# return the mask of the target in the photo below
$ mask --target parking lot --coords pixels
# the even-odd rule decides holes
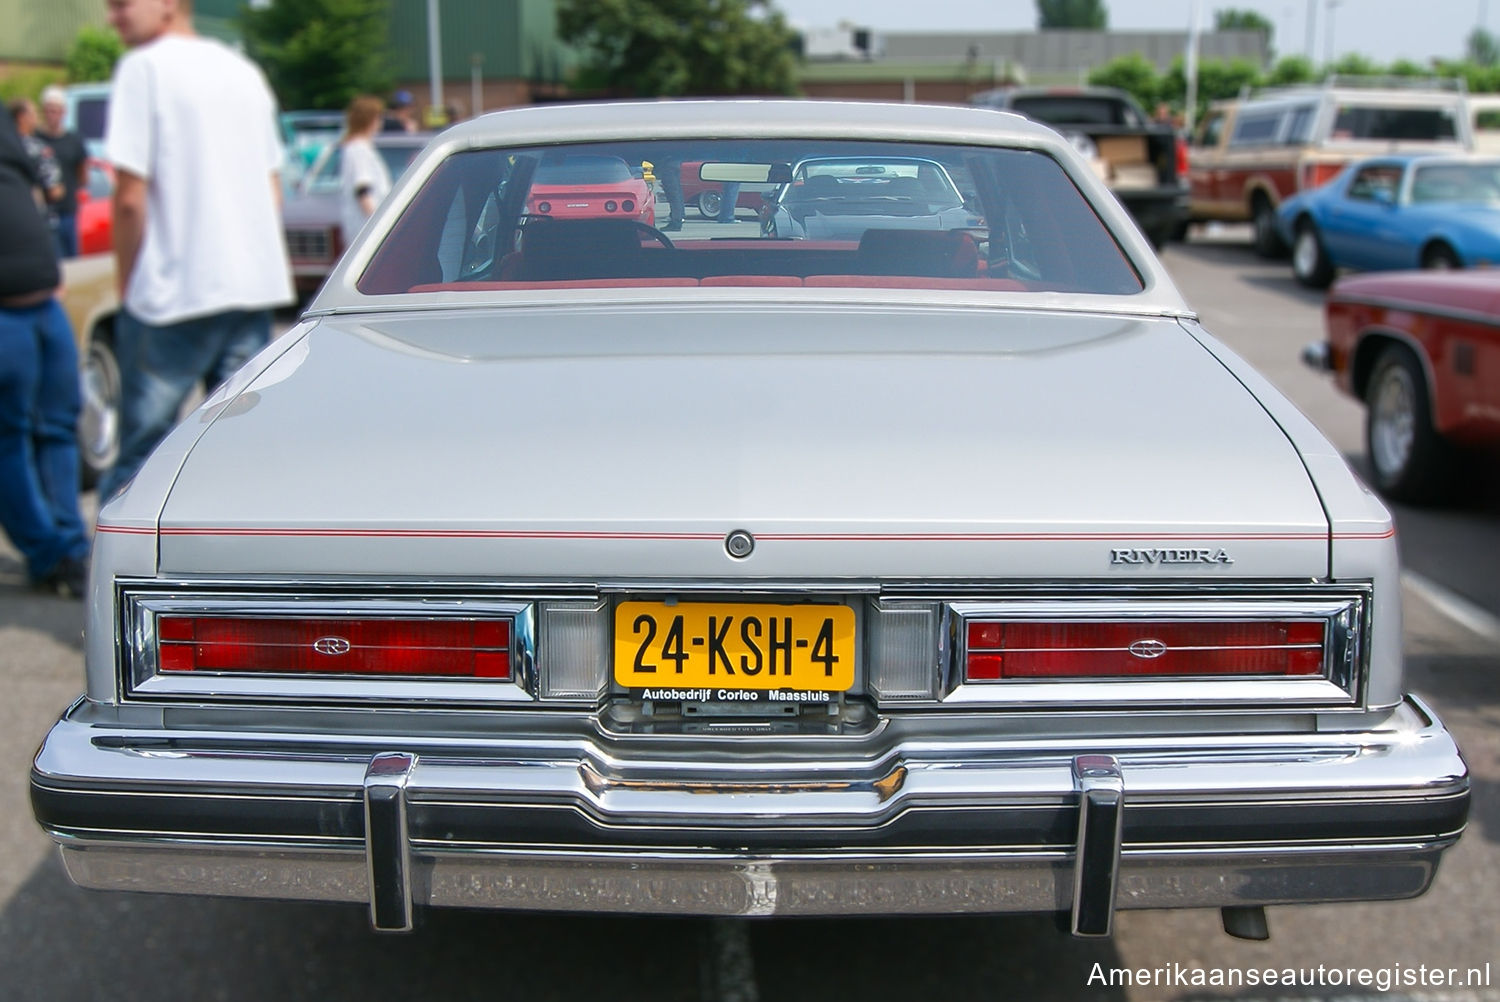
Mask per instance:
[[[1445,510],[1398,509],[1398,525],[1406,568],[1405,644],[1410,688],[1430,699],[1464,748],[1474,779],[1473,813],[1464,840],[1446,857],[1432,892],[1412,902],[1269,909],[1272,940],[1254,944],[1225,937],[1216,911],[1121,913],[1112,940],[1070,940],[1049,917],[768,921],[752,922],[436,913],[409,937],[377,937],[363,908],[80,891],[68,882],[26,805],[26,772],[31,753],[57,713],[81,689],[81,605],[29,593],[16,552],[0,543],[0,676],[11,690],[0,711],[0,828],[8,847],[0,872],[0,996],[65,1000],[208,999],[558,999],[904,999],[909,997],[1063,999],[1363,998],[1500,1000],[1495,929],[1500,923],[1500,580],[1500,472],[1476,469],[1466,499]],[[1167,266],[1210,330],[1252,362],[1316,422],[1357,468],[1362,462],[1362,408],[1298,362],[1298,349],[1321,336],[1321,296],[1298,287],[1286,262],[1264,262],[1249,251],[1244,230],[1223,227],[1166,250]],[[1422,972],[1421,981],[1380,992],[1377,984],[1233,987],[1169,983],[1178,970],[1397,969]],[[751,221],[720,227],[690,213],[684,228],[713,229],[713,236],[751,235]],[[1430,972],[1486,970],[1489,984],[1450,984]],[[1120,985],[1109,971],[1168,971],[1145,985]],[[1138,382],[1142,396],[1158,392],[1147,371],[1120,375]]]

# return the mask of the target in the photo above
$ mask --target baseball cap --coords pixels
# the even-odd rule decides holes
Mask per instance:
[[[66,106],[66,93],[60,86],[54,85],[49,85],[41,92],[40,102],[42,106],[55,105]]]
[[[410,106],[413,102],[413,97],[410,91],[402,89],[395,92],[392,99],[392,105],[398,108]]]

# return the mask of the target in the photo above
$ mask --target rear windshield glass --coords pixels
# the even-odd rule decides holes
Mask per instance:
[[[1418,166],[1414,173],[1411,191],[1411,201],[1418,203],[1461,203],[1491,205],[1500,204],[1500,162],[1474,162],[1470,163],[1449,163]]]
[[[1331,135],[1332,140],[1395,140],[1432,141],[1455,140],[1458,134],[1456,111],[1449,109],[1391,107],[1361,105],[1346,105],[1339,107]]]
[[[900,143],[789,139],[634,142],[470,150],[455,153],[436,168],[403,211],[356,285],[370,296],[418,292],[650,286],[870,287],[1132,294],[1143,289],[1139,276],[1089,203],[1056,161],[1040,151]]]

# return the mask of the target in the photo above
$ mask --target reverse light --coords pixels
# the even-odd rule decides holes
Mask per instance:
[[[552,207],[548,201],[539,201],[536,206],[536,212],[543,214],[547,214],[551,212]]]
[[[510,618],[311,618],[161,614],[156,619],[157,667],[162,674],[203,672],[290,675],[391,676],[509,680],[513,675],[514,624]]]
[[[618,207],[616,202],[613,200],[607,200],[604,206],[606,211],[612,213],[616,211]]]
[[[1289,619],[1264,621],[1160,620],[1106,622],[1079,620],[1037,621],[970,620],[965,623],[964,678],[972,682],[1097,678],[1113,679],[1179,677],[1317,677],[1324,674],[1327,623],[1319,619]]]

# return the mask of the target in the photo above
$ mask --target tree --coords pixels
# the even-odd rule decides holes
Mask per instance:
[[[391,85],[388,57],[389,0],[274,0],[262,9],[244,8],[240,18],[249,53],[263,68],[284,109],[342,109],[356,94],[385,92]]]
[[[70,46],[66,56],[66,69],[68,81],[76,83],[110,80],[115,64],[124,52],[123,43],[114,31],[101,26],[85,25],[79,30]]]
[[[1264,35],[1267,53],[1271,53],[1274,28],[1272,22],[1259,12],[1247,9],[1226,8],[1215,11],[1215,31],[1245,30],[1258,31]]]
[[[559,0],[557,11],[559,38],[583,52],[578,81],[584,89],[603,89],[614,95],[635,97],[788,94],[796,92],[794,47],[797,36],[767,0]]]
[[[1102,30],[1108,28],[1108,14],[1103,0],[1037,0],[1039,29],[1085,29]]]
[[[1266,86],[1288,86],[1309,83],[1317,78],[1313,64],[1305,56],[1291,55],[1279,59],[1265,76],[1263,81]]]
[[[1366,56],[1358,53],[1348,53],[1337,60],[1329,68],[1334,74],[1349,76],[1377,76],[1382,75],[1382,66]]]
[[[1468,36],[1466,48],[1469,61],[1481,67],[1492,67],[1500,63],[1500,45],[1493,34],[1481,27],[1476,27]]]
[[[1132,52],[1104,64],[1091,72],[1088,79],[1091,85],[1115,87],[1130,93],[1149,114],[1161,96],[1161,86],[1155,65],[1139,52]]]

